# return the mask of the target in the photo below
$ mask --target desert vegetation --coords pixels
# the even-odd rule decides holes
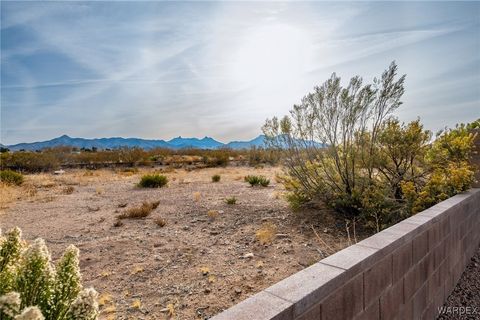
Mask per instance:
[[[225,202],[230,205],[233,205],[237,203],[237,200],[235,196],[231,196],[233,197],[229,197],[225,199]]]
[[[118,216],[118,219],[137,219],[144,218],[150,215],[150,213],[158,207],[160,203],[159,201],[154,201],[156,202],[144,202],[141,206],[129,208],[123,213]]]
[[[319,201],[328,205],[340,215],[353,222],[358,221],[378,231],[455,194],[469,188],[474,178],[474,168],[469,162],[473,149],[474,134],[470,129],[478,125],[479,120],[469,125],[459,125],[455,128],[438,133],[432,143],[432,133],[424,129],[419,119],[406,124],[399,121],[392,113],[402,104],[401,98],[404,93],[405,75],[397,77],[397,64],[392,63],[379,78],[366,85],[361,77],[353,77],[346,86],[342,86],[341,80],[336,74],[302,99],[301,104],[294,106],[289,116],[267,120],[263,129],[270,147],[282,151],[286,170],[282,179],[285,186],[290,192],[287,198],[294,208],[299,208],[303,204]]]
[[[0,182],[7,184],[20,186],[23,183],[24,179],[23,175],[14,171],[10,170],[1,170],[0,173]]]
[[[249,183],[252,187],[257,186],[267,187],[270,183],[270,180],[268,179],[264,176],[250,175],[248,175],[244,177],[245,182]]]
[[[241,150],[222,149],[214,150],[186,149],[175,150],[167,149],[159,149],[145,150],[137,148],[122,148],[110,150],[80,149],[64,146],[34,151],[24,151],[10,152],[5,149],[0,155],[0,166],[1,170],[8,169],[26,173],[47,172],[64,168],[79,168],[96,169],[109,167],[132,173],[139,167],[158,166],[168,166],[176,168],[184,167],[191,168],[224,167],[231,163],[243,165],[258,165],[262,164],[275,165],[279,160],[279,152],[271,149],[256,148]]]
[[[168,179],[166,176],[158,174],[148,174],[143,176],[138,184],[139,187],[144,188],[159,188],[163,187],[168,184]]]
[[[55,266],[52,262],[49,251],[43,239],[36,239],[32,244],[26,244],[22,238],[20,229],[14,228],[4,235],[0,235],[0,318],[5,320],[16,319],[69,319],[92,320],[97,319],[98,315],[97,293],[93,288],[84,289],[82,285],[79,264],[79,250],[74,246],[69,246]]]

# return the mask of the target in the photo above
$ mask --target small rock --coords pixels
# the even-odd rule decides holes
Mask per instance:
[[[306,260],[302,259],[298,261],[298,264],[304,267],[308,267],[311,263],[310,263]]]
[[[211,289],[207,287],[207,288],[204,289],[204,292],[207,294],[211,292]]]
[[[234,290],[236,294],[241,294],[242,293],[242,289],[241,289],[237,287],[235,287]]]
[[[252,253],[247,253],[242,257],[246,259],[253,258],[254,256],[254,254]]]

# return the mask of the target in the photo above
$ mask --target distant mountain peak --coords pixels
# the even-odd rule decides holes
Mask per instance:
[[[118,137],[90,139],[80,138],[72,138],[65,134],[60,137],[45,141],[29,143],[23,143],[5,146],[13,151],[23,150],[30,150],[32,151],[61,146],[68,146],[78,148],[85,148],[89,149],[93,148],[102,149],[112,149],[126,147],[136,147],[144,149],[164,148],[173,149],[195,148],[202,149],[217,149],[225,147],[233,149],[248,149],[254,147],[265,147],[265,135],[260,135],[249,141],[232,141],[228,143],[222,143],[209,136],[205,136],[201,139],[197,138],[183,138],[179,136],[168,141],[160,140],[153,140],[137,138],[126,138]]]

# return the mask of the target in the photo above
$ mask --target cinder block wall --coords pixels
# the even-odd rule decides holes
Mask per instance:
[[[480,244],[480,189],[473,189],[465,193],[457,195],[360,242],[324,259],[313,265],[279,282],[212,318],[216,320],[232,319],[237,320],[258,320],[269,319],[282,320],[297,319],[305,320],[364,319],[369,320],[382,319],[435,319],[438,314],[438,309],[444,302],[455,286],[469,261]]]

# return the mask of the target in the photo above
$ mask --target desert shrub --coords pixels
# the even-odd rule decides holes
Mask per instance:
[[[81,283],[81,276],[79,266],[79,250],[73,245],[68,247],[56,265],[52,263],[49,251],[42,239],[38,239],[29,245],[21,239],[21,232],[18,228],[14,228],[5,235],[0,235],[0,319],[12,320],[17,319],[73,319],[90,320],[97,319],[98,315],[97,293],[93,288],[84,289]]]
[[[146,188],[160,188],[164,186],[168,183],[168,180],[166,176],[157,174],[148,174],[143,176],[138,184],[139,187]]]
[[[156,202],[145,202],[140,206],[127,209],[124,213],[118,215],[118,219],[138,219],[147,217],[153,210],[157,208],[160,202],[158,201],[154,201]]]
[[[287,201],[291,209],[295,211],[301,209],[305,203],[306,204],[310,199],[309,198],[300,192],[290,192],[286,193],[285,198]]]
[[[229,197],[225,199],[225,202],[230,205],[232,205],[236,204],[237,200],[235,196],[231,196],[233,197]]]
[[[1,170],[0,173],[0,181],[11,185],[20,185],[23,183],[24,179],[23,175],[14,171],[10,170]]]
[[[42,153],[21,151],[21,152],[6,153],[2,153],[0,156],[1,158],[0,165],[2,169],[9,169],[16,170],[24,172],[36,172],[49,171],[53,170],[59,166],[60,162],[60,155],[55,154],[47,152],[40,152]]]
[[[470,124],[461,124],[456,126],[456,128],[443,131],[438,134],[435,140],[430,146],[425,156],[426,172],[426,179],[413,179],[402,182],[402,191],[405,196],[406,202],[412,213],[419,212],[460,192],[466,191],[471,186],[474,181],[475,167],[469,162],[474,150],[474,143],[475,135],[471,130],[480,123],[479,119]]]
[[[63,188],[62,193],[68,195],[73,193],[74,191],[74,187],[72,186],[67,186]]]
[[[295,105],[288,116],[267,120],[263,128],[268,146],[282,152],[285,166],[285,187],[291,194],[286,197],[292,206],[297,208],[307,202],[321,201],[331,207],[343,218],[354,220],[360,219],[366,225],[378,231],[404,218],[468,188],[472,184],[474,172],[468,161],[472,152],[473,135],[469,130],[477,125],[462,125],[441,134],[431,143],[432,134],[422,126],[419,120],[404,124],[393,117],[393,113],[402,103],[405,75],[397,78],[397,66],[393,62],[379,79],[374,79],[373,84],[364,84],[362,78],[357,76],[352,78],[347,86],[342,86],[339,78],[334,74],[326,82],[304,97],[299,105]]]
[[[248,162],[250,166],[256,167],[260,165],[265,164],[275,165],[279,163],[281,153],[277,150],[272,148],[267,148],[257,147],[253,146],[248,152]]]
[[[266,187],[269,185],[270,181],[270,180],[263,176],[249,175],[247,176],[245,176],[244,180],[249,183],[252,187],[255,186],[259,186]]]
[[[219,182],[221,180],[221,176],[217,174],[216,174],[212,176],[212,182]]]
[[[258,241],[263,245],[271,243],[275,237],[276,236],[277,228],[273,223],[269,222],[263,224],[261,228],[257,230],[255,236],[257,240]]]
[[[214,219],[218,217],[219,215],[219,211],[217,210],[208,210],[207,215],[209,218]]]

